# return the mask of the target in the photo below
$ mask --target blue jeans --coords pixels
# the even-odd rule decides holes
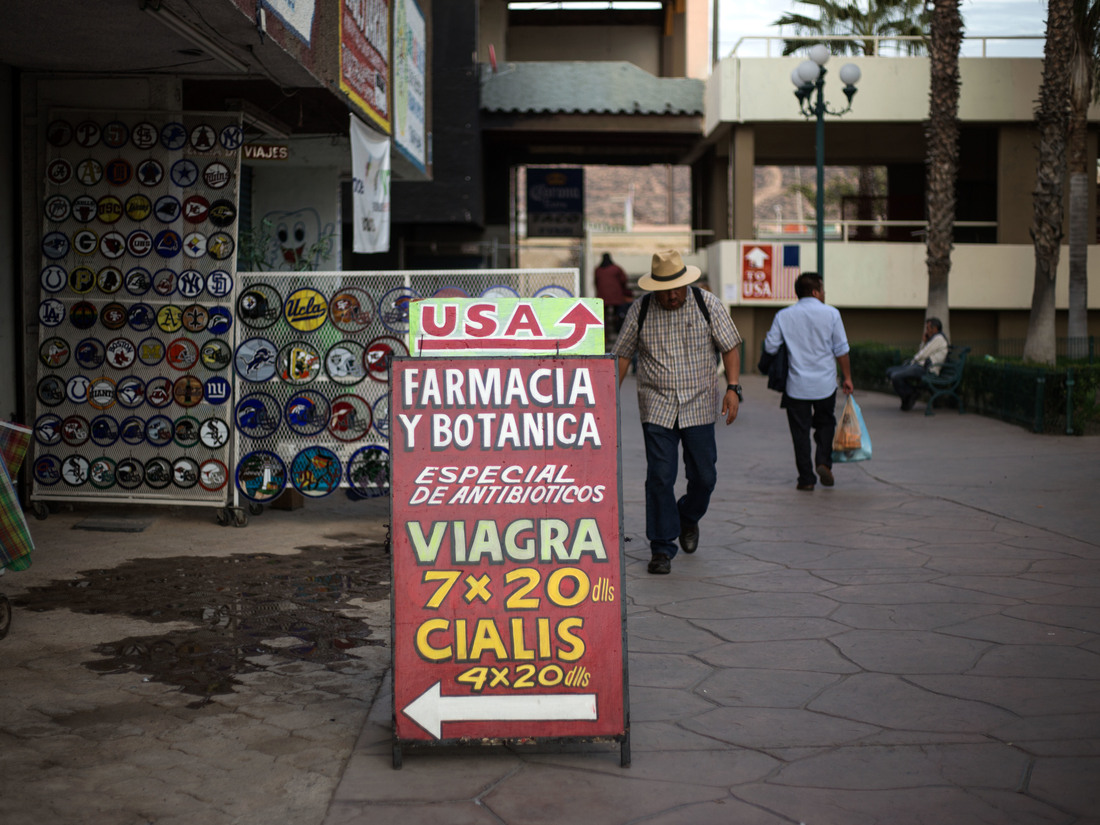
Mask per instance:
[[[717,479],[716,463],[717,459],[714,424],[669,429],[655,424],[643,423],[647,463],[646,492],[646,531],[653,555],[664,555],[673,559],[679,550],[677,542],[683,524],[697,524],[706,513]],[[677,502],[674,491],[679,465],[678,447],[681,443],[683,447],[687,491]]]

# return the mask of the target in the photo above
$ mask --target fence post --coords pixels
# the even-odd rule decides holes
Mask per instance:
[[[1035,408],[1035,415],[1033,427],[1033,431],[1037,433],[1043,432],[1044,418],[1045,387],[1046,379],[1045,374],[1040,374],[1036,379]]]
[[[1074,383],[1075,385],[1073,367],[1068,367],[1066,375],[1066,434],[1073,435],[1073,422],[1072,424],[1074,400],[1073,397]]]

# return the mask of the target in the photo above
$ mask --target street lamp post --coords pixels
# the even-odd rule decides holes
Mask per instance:
[[[850,111],[852,102],[861,73],[859,67],[850,63],[840,68],[839,77],[845,85],[843,90],[849,104],[844,109],[834,110],[824,101],[824,88],[826,72],[824,66],[830,56],[828,47],[820,43],[810,49],[810,59],[803,62],[791,72],[791,79],[796,88],[795,93],[803,116],[816,118],[816,241],[818,274],[824,277],[824,115],[840,116]]]

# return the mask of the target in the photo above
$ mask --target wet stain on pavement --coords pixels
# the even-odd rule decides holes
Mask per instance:
[[[386,645],[388,634],[377,635],[364,619],[343,615],[389,597],[390,558],[383,544],[359,544],[351,546],[313,546],[298,548],[298,555],[254,554],[212,558],[190,556],[133,560],[115,568],[82,571],[79,579],[33,588],[13,602],[34,612],[66,608],[78,613],[123,615],[153,622],[190,622],[194,628],[172,630],[162,634],[126,638],[100,644],[93,649],[104,657],[83,664],[103,675],[138,671],[150,679],[178,686],[183,692],[205,698],[193,706],[201,706],[213,695],[231,693],[239,674],[278,667],[282,673],[292,672],[296,663],[318,665],[338,671],[356,647]]]

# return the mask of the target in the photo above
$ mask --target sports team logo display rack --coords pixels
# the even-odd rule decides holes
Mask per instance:
[[[233,472],[234,508],[245,498],[250,508],[270,502],[287,489],[296,489],[306,497],[321,498],[342,487],[360,498],[388,495],[390,484],[390,369],[394,355],[408,355],[409,302],[428,297],[514,297],[538,295],[573,296],[578,288],[578,272],[574,269],[510,270],[291,273],[269,272],[238,273],[233,312],[237,320],[233,364],[235,387],[233,417],[237,460]]]
[[[240,146],[244,140],[239,116],[228,113],[67,111],[53,111],[48,126],[41,248],[38,369],[32,499],[36,514],[44,515],[47,500],[87,500],[207,505],[226,503],[232,484],[232,371]]]

